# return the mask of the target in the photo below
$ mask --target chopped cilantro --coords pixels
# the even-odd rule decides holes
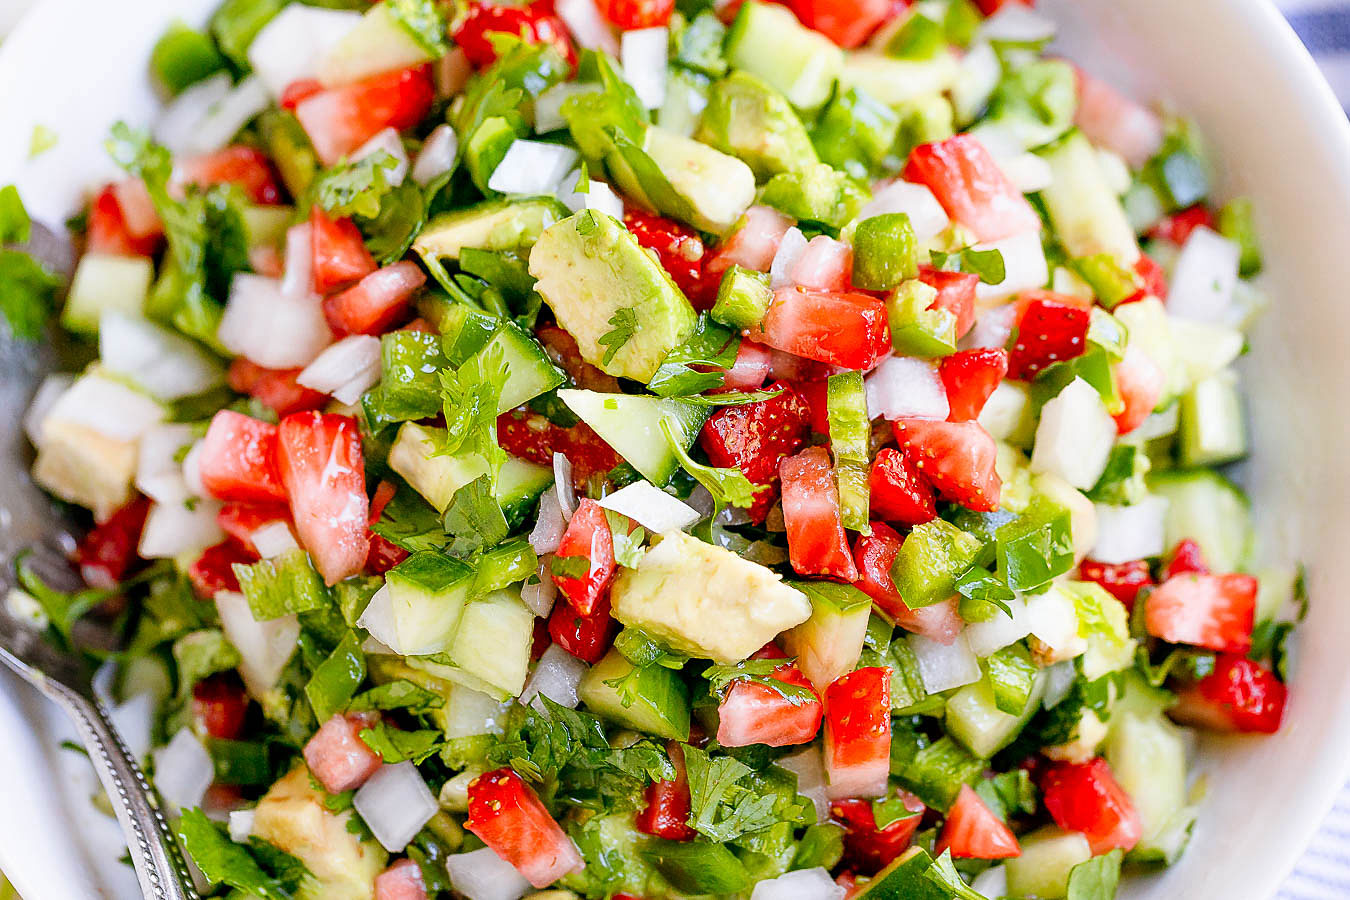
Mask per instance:
[[[442,733],[436,730],[420,730],[404,731],[380,720],[373,727],[361,729],[360,738],[367,746],[379,753],[386,764],[393,764],[409,760],[419,763],[438,751],[444,744]]]
[[[608,321],[612,329],[600,337],[598,343],[607,347],[602,359],[602,365],[610,364],[619,350],[631,339],[636,332],[638,325],[635,309],[631,307],[624,307],[615,311]],[[580,224],[577,230],[580,234]]]
[[[933,266],[939,269],[966,272],[977,274],[981,282],[992,285],[1002,284],[1006,277],[1006,267],[1002,252],[996,249],[979,250],[972,247],[949,253],[934,250],[930,252],[930,258]]]
[[[357,215],[372,218],[378,216],[383,198],[392,189],[387,176],[398,164],[388,152],[380,151],[358,160],[340,163],[320,173],[309,189],[315,201],[329,216],[346,217]]]
[[[177,833],[187,853],[197,865],[210,883],[227,885],[265,900],[291,900],[306,872],[302,864],[294,858],[255,839],[249,846],[235,843],[198,808],[184,810],[177,826]],[[277,868],[274,874],[265,870],[257,857],[263,855]],[[255,853],[260,846],[267,848],[263,854]]]
[[[386,711],[400,709],[414,715],[425,714],[444,705],[445,698],[413,682],[404,679],[400,679],[374,687],[356,695],[348,705],[348,710],[357,711],[382,710]]]
[[[509,534],[509,527],[504,514],[494,494],[492,476],[485,474],[458,488],[444,514],[444,532],[453,538],[446,551],[455,557],[464,558],[497,544]]]
[[[733,683],[741,681],[760,684],[777,692],[792,705],[799,705],[818,699],[813,691],[803,686],[788,683],[772,677],[772,673],[779,667],[792,661],[783,659],[745,660],[733,665],[711,665],[702,674],[709,682],[709,691],[720,698]]]
[[[747,508],[753,505],[755,494],[767,489],[765,485],[753,485],[738,468],[717,468],[699,463],[692,459],[683,445],[674,435],[669,421],[663,419],[660,424],[669,445],[687,472],[707,489],[717,503]]]

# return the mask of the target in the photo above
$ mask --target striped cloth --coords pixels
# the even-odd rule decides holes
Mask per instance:
[[[1350,784],[1341,792],[1327,818],[1277,896],[1277,900],[1345,900],[1350,897]],[[1299,36],[1313,54],[1344,107],[1350,110],[1350,3],[1345,0],[1276,0]]]

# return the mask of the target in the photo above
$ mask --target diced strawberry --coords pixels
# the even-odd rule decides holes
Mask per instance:
[[[1161,118],[1151,110],[1135,102],[1106,83],[1077,68],[1077,87],[1078,101],[1075,113],[1075,123],[1094,144],[1120,155],[1133,168],[1142,167],[1160,148],[1164,139],[1164,128]]]
[[[743,391],[759,390],[769,376],[771,367],[771,352],[768,348],[744,338],[739,345],[736,360],[731,369],[727,370],[723,380],[723,386],[728,389]]]
[[[891,0],[793,0],[791,5],[800,20],[809,27],[824,34],[841,47],[850,48],[859,47],[892,10]]]
[[[346,416],[305,412],[285,417],[278,427],[277,463],[300,540],[328,585],[361,572],[369,551],[368,526],[369,501],[366,494],[363,452],[357,420]]]
[[[591,664],[598,663],[608,650],[618,629],[618,623],[612,618],[609,598],[606,591],[599,596],[589,614],[581,614],[569,603],[555,603],[548,621],[547,631],[553,642],[575,657]]]
[[[255,148],[242,145],[232,145],[215,152],[182,160],[177,163],[175,174],[176,179],[186,184],[194,184],[204,187],[223,184],[233,185],[241,189],[254,203],[273,206],[282,202],[282,195],[270,161],[267,156]]]
[[[1144,422],[1153,411],[1161,398],[1167,382],[1167,374],[1146,351],[1132,343],[1127,346],[1124,357],[1114,367],[1113,376],[1117,390],[1124,404],[1122,411],[1114,415],[1118,432],[1124,434],[1132,431]]]
[[[1023,195],[1008,179],[985,147],[972,135],[960,134],[945,140],[919,146],[912,151],[901,177],[908,181],[927,185],[952,219],[970,229],[978,241],[991,241],[1040,230],[1041,221]]]
[[[415,860],[404,858],[392,864],[375,878],[374,887],[374,900],[427,900],[427,891],[421,870]]]
[[[1222,653],[1216,658],[1214,671],[1192,686],[1179,692],[1179,702],[1169,713],[1183,723],[1226,732],[1276,733],[1281,723],[1287,694],[1286,686],[1271,671],[1242,655]]]
[[[86,248],[88,252],[133,256],[152,256],[159,245],[159,234],[138,238],[131,234],[112,185],[105,187],[96,195],[89,208]]]
[[[1148,237],[1157,240],[1166,240],[1179,246],[1185,244],[1195,229],[1201,227],[1216,229],[1216,221],[1212,212],[1202,204],[1198,204],[1168,216],[1148,231]]]
[[[884,796],[887,789],[891,736],[890,667],[865,667],[840,677],[827,687],[824,700],[824,756],[828,782],[828,796],[832,799]]]
[[[360,787],[383,765],[382,757],[361,739],[359,732],[374,725],[376,718],[373,714],[335,714],[325,722],[304,746],[303,756],[311,772],[329,793],[340,793]]]
[[[1164,301],[1168,294],[1168,285],[1165,271],[1154,259],[1147,254],[1141,252],[1134,266],[1134,270],[1143,286],[1139,292],[1121,302],[1132,302],[1143,299],[1147,296],[1152,296]]]
[[[365,563],[365,571],[370,574],[381,575],[400,563],[410,555],[406,549],[371,531],[369,535],[370,546]],[[378,522],[386,506],[396,492],[395,486],[387,481],[380,481],[370,503],[369,524],[373,525]]]
[[[873,462],[870,475],[870,503],[873,514],[885,520],[912,526],[930,521],[936,517],[936,501],[933,487],[920,472],[913,459],[893,448],[887,447],[878,452]]]
[[[618,380],[583,359],[575,339],[570,333],[554,325],[544,325],[536,329],[535,336],[543,346],[550,359],[561,368],[577,386],[584,389],[607,393],[622,392]]]
[[[732,683],[719,703],[717,741],[723,746],[746,746],[757,744],[778,747],[808,743],[814,739],[819,730],[824,709],[819,699],[787,698],[779,690],[764,684],[741,680]],[[774,669],[771,678],[807,690],[817,697],[815,689],[795,664],[787,663]]]
[[[1096,758],[1085,764],[1054,762],[1047,766],[1041,778],[1044,805],[1057,825],[1064,830],[1083,832],[1095,856],[1115,849],[1130,850],[1137,844],[1142,834],[1141,820],[1132,800],[1116,781],[1108,764],[1102,758]]]
[[[985,16],[990,16],[1005,6],[1012,5],[1034,6],[1033,0],[975,0],[975,2]]]
[[[256,502],[241,502],[236,501],[225,503],[217,514],[217,522],[225,533],[256,554],[256,548],[253,544],[253,534],[260,528],[274,522],[290,522],[290,508],[283,502],[278,501]]]
[[[937,297],[929,308],[946,310],[956,316],[956,337],[961,338],[973,327],[975,320],[976,287],[979,283],[979,276],[974,273],[950,272],[936,269],[927,265],[921,265],[919,277],[921,281],[937,290]]]
[[[285,500],[286,494],[276,464],[277,426],[224,408],[213,417],[202,444],[198,463],[201,481],[207,492],[216,499],[258,502]]]
[[[714,466],[739,469],[755,485],[770,485],[771,489],[759,492],[749,512],[752,521],[762,522],[777,494],[771,487],[777,483],[780,460],[799,449],[807,436],[808,407],[801,396],[788,385],[778,382],[769,386],[769,390],[782,390],[777,396],[765,401],[720,408],[709,417],[700,434],[700,443]]]
[[[891,352],[890,333],[884,301],[870,295],[854,292],[809,291],[795,286],[777,290],[763,321],[749,332],[750,338],[797,356],[848,369],[870,369]]]
[[[300,103],[323,90],[323,86],[317,79],[309,78],[303,78],[292,82],[283,89],[278,105],[283,109],[293,112]]]
[[[475,1],[468,4],[468,14],[454,33],[454,40],[477,69],[493,64],[497,57],[490,36],[496,33],[510,34],[533,44],[550,44],[571,64],[576,64],[576,53],[564,23],[555,13],[552,0],[534,0],[528,4],[488,3]]]
[[[1022,294],[1025,306],[1016,326],[1008,363],[1008,376],[1017,379],[1030,380],[1052,364],[1079,356],[1084,352],[1090,319],[1089,311],[1078,300],[1044,291],[1033,291]]]
[[[238,739],[244,730],[249,702],[243,686],[236,674],[232,672],[220,672],[199,681],[192,688],[192,705],[194,717],[211,737],[229,740]]]
[[[893,426],[900,450],[920,473],[944,498],[973,510],[988,512],[998,508],[1001,491],[1001,480],[995,469],[997,450],[995,442],[985,429],[976,422],[941,422],[912,418],[896,420]]]
[[[545,888],[565,875],[583,868],[585,864],[575,846],[549,814],[532,789],[511,768],[501,768],[484,774],[473,780],[468,787],[468,816],[465,827],[477,836],[500,857],[510,863],[536,888]]]
[[[316,291],[326,294],[336,288],[362,279],[376,271],[376,263],[366,246],[360,232],[352,221],[346,218],[330,219],[317,204],[311,208],[310,220],[313,260],[313,283]]]
[[[561,575],[555,570],[551,577],[563,597],[572,608],[584,616],[591,615],[607,595],[609,585],[616,570],[612,535],[603,509],[594,501],[587,498],[581,500],[564,533],[555,556],[558,565],[565,565],[567,561],[579,561],[581,574]]]
[[[811,431],[824,436],[829,436],[828,400],[828,379],[821,379],[796,383],[796,389],[806,403],[809,409],[809,419]]]
[[[814,236],[798,258],[788,274],[793,283],[806,289],[837,292],[850,290],[853,256],[852,246],[824,235]]]
[[[257,554],[234,539],[227,539],[206,549],[190,567],[187,574],[196,594],[203,599],[211,599],[220,590],[237,591],[241,588],[233,569],[234,564],[249,565],[259,560]]]
[[[1188,573],[1201,574],[1209,574],[1210,570],[1204,558],[1203,552],[1197,541],[1187,538],[1178,542],[1172,551],[1163,573],[1163,580],[1165,581],[1177,575]]]
[[[1021,856],[1020,845],[1010,829],[984,802],[969,784],[962,784],[955,805],[946,813],[946,820],[934,850],[935,855],[950,849],[953,859],[1004,859]]]
[[[921,822],[925,806],[915,795],[901,790],[898,795],[911,815],[890,823],[883,829],[877,828],[872,801],[861,799],[841,799],[830,803],[830,816],[844,827],[844,859],[849,867],[863,874],[874,874],[900,856],[908,849]]]
[[[391,127],[400,131],[418,124],[428,113],[435,97],[434,85],[430,66],[420,66],[378,74],[357,82],[321,91],[298,103],[295,113],[324,165],[333,165],[385,128]]]
[[[594,475],[609,472],[623,460],[584,422],[568,428],[552,424],[541,414],[520,410],[499,416],[497,422],[499,446],[513,455],[541,465],[552,466],[554,452],[562,452],[572,465],[574,477],[580,484]]]
[[[413,296],[426,280],[426,276],[415,263],[405,260],[372,272],[364,277],[355,285],[342,292],[324,299],[323,310],[330,327],[338,334],[361,334],[378,335],[388,330],[407,313]]]
[[[1003,349],[978,348],[959,352],[943,358],[940,364],[940,374],[946,390],[950,412],[948,418],[952,422],[976,421],[987,401],[1007,373],[1008,367],[1008,355]]]
[[[710,287],[704,284],[703,275],[704,246],[696,231],[689,227],[666,218],[650,214],[635,208],[626,208],[623,219],[625,225],[643,247],[656,252],[662,266],[697,310],[710,309],[716,297],[717,281],[713,280]]]
[[[327,395],[299,385],[296,379],[302,370],[298,368],[281,370],[267,369],[241,356],[231,361],[227,376],[230,388],[238,393],[250,395],[282,417],[295,412],[321,408],[329,401]]]
[[[1119,564],[1106,564],[1086,558],[1080,565],[1079,576],[1082,580],[1096,583],[1121,602],[1127,609],[1132,611],[1140,591],[1145,587],[1154,585],[1148,564],[1142,559]]]
[[[959,616],[956,597],[939,603],[912,609],[905,603],[894,583],[891,570],[904,538],[882,522],[871,522],[872,535],[859,535],[854,544],[854,556],[860,577],[854,584],[872,599],[878,611],[905,630],[922,635],[943,644],[952,644],[964,624]]]
[[[675,5],[673,0],[599,0],[597,6],[605,18],[622,31],[665,26],[668,22]]]
[[[1148,595],[1145,607],[1146,628],[1149,634],[1173,643],[1189,644],[1225,652],[1244,653],[1250,650],[1258,585],[1256,578],[1243,574],[1209,575],[1188,573],[1170,577]]]
[[[158,212],[143,180],[139,178],[126,178],[113,184],[112,188],[127,231],[133,240],[139,241],[162,237],[164,233],[164,227],[159,217]]]
[[[752,206],[746,212],[740,225],[730,234],[724,238],[722,242],[706,260],[705,270],[711,280],[720,280],[724,271],[732,265],[758,271],[768,272],[783,236],[795,224],[791,218],[776,210],[765,206]]]
[[[670,760],[676,771],[676,778],[672,780],[658,780],[649,785],[645,793],[645,807],[637,813],[635,823],[638,830],[642,833],[672,841],[688,841],[696,838],[697,832],[687,824],[691,809],[691,796],[682,747],[679,742],[671,741],[667,745]]]
[[[150,500],[138,495],[113,513],[106,521],[97,524],[87,532],[77,545],[73,557],[85,582],[91,587],[106,590],[111,589],[121,582],[139,558],[136,551],[150,506]]]
[[[810,447],[791,457],[783,459],[779,467],[782,484],[782,507],[791,563],[798,574],[831,576],[849,582],[855,581],[858,576],[841,519],[838,492],[828,451],[821,447]]]

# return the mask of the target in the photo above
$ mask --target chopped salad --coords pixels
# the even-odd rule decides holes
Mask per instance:
[[[167,105],[151,130],[114,126],[107,150],[124,171],[69,223],[81,253],[58,316],[83,366],[45,380],[26,419],[37,483],[93,520],[71,557],[89,587],[63,594],[22,558],[8,606],[65,645],[86,614],[121,630],[115,697],[152,699],[150,768],[201,886],[242,898],[542,900],[1110,898],[1122,875],[1175,862],[1203,808],[1187,729],[1273,733],[1284,712],[1288,638],[1303,602],[1297,570],[1265,565],[1252,543],[1247,499],[1222,470],[1247,452],[1237,360],[1262,297],[1249,280],[1262,266],[1249,203],[1213,200],[1202,139],[1186,120],[1139,103],[1049,50],[1055,23],[1029,5],[1001,0],[743,0],[540,0],[505,2],[226,0],[204,30],[172,24],[149,60]],[[0,192],[0,305],[17,336],[38,337],[57,305],[55,277],[20,248],[31,227],[13,187]]]

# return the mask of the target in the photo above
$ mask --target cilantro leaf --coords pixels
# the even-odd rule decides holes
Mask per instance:
[[[492,476],[485,474],[458,488],[444,514],[444,530],[452,539],[447,551],[450,555],[465,558],[487,547],[495,546],[509,534],[509,526],[494,493]]]
[[[59,639],[67,646],[73,646],[72,630],[76,622],[96,606],[108,599],[123,594],[132,587],[158,579],[171,570],[171,563],[164,561],[148,568],[137,575],[110,589],[84,588],[70,592],[62,592],[49,586],[35,567],[32,551],[26,551],[17,556],[15,570],[19,586],[36,600]],[[175,634],[199,623],[199,619],[194,616],[175,622]],[[154,593],[147,602],[147,611],[153,617],[156,611],[152,605]]]
[[[954,900],[988,900],[984,896],[965,882],[955,867],[949,850],[945,850],[942,854],[932,861],[931,866],[923,873],[926,879],[948,891]]]
[[[1070,870],[1067,895],[1067,900],[1114,900],[1119,882],[1123,851],[1118,848],[1106,854],[1078,864]]]
[[[415,491],[400,485],[381,513],[379,520],[370,526],[373,532],[410,552],[425,550],[439,550],[444,547],[447,539],[442,523],[434,508]]]
[[[280,556],[248,565],[234,564],[233,569],[255,618],[261,621],[277,618],[284,615],[321,609],[331,604],[331,595],[305,552],[299,549],[293,549]]]
[[[382,199],[392,188],[388,176],[398,165],[392,155],[384,151],[377,152],[354,161],[342,162],[321,172],[309,189],[315,201],[329,216],[348,217],[356,215],[373,218],[379,215]]]
[[[617,564],[627,568],[636,568],[645,554],[643,546],[647,535],[645,528],[637,525],[627,516],[605,508],[605,517],[611,532],[614,556]]]
[[[760,684],[777,692],[792,705],[800,705],[818,699],[816,694],[808,688],[783,681],[771,676],[778,667],[793,661],[789,659],[744,660],[733,665],[711,665],[702,674],[709,682],[709,691],[720,698],[733,683],[742,681]]]
[[[627,626],[615,638],[614,647],[621,655],[636,667],[641,668],[657,665],[673,669],[680,669],[688,661],[688,657],[671,651],[638,628]]]
[[[15,337],[26,340],[35,340],[40,337],[44,326],[53,313],[55,293],[61,283],[60,279],[31,255],[18,250],[2,249],[0,253],[0,310]]]
[[[402,709],[413,715],[425,714],[444,705],[445,698],[411,681],[399,679],[372,688],[356,695],[348,705],[348,709],[353,711],[388,710]]]
[[[224,884],[267,900],[291,900],[301,878],[296,874],[305,872],[303,865],[292,857],[285,868],[290,877],[285,881],[266,872],[247,846],[235,843],[197,807],[184,811],[178,823],[177,832],[185,850],[212,884]]]
[[[711,394],[698,394],[681,397],[681,401],[693,404],[712,407],[735,406],[761,402],[775,398],[782,393],[782,388],[744,392],[738,391],[728,391]]]
[[[1006,278],[1006,266],[1002,253],[997,249],[979,250],[969,246],[952,254],[939,251],[930,251],[930,257],[933,267],[950,271],[959,271],[977,274],[981,282],[992,285],[1001,284]]]
[[[477,452],[488,460],[494,474],[504,454],[497,443],[496,421],[501,392],[509,375],[509,370],[501,346],[493,345],[474,355],[455,371],[443,370],[438,373],[442,398],[442,408],[446,424],[445,444],[437,451],[442,455],[453,455],[462,451]]]
[[[440,6],[432,0],[386,0],[386,8],[394,18],[413,39],[417,43],[434,58],[444,56],[450,49],[446,39],[447,25]]]
[[[738,782],[753,773],[751,767],[729,756],[713,757],[701,749],[688,745],[683,748],[690,788],[691,802],[690,826],[713,841],[724,843],[771,826],[780,820],[775,813],[777,797],[770,793],[759,793]]]
[[[355,692],[364,680],[367,672],[364,653],[360,650],[360,642],[355,631],[348,631],[326,659],[314,669],[304,690],[317,719],[320,723],[345,710]]]
[[[421,730],[405,731],[391,726],[382,720],[371,727],[361,729],[359,736],[365,744],[380,755],[386,764],[394,764],[408,760],[419,763],[438,751],[445,743],[439,730]]]
[[[682,343],[669,351],[649,381],[649,390],[660,396],[677,396],[696,395],[722,386],[725,374],[735,363],[740,344],[740,337],[735,331],[714,321],[706,314],[701,314],[692,334]]]
[[[583,578],[590,572],[590,559],[585,556],[553,556],[549,562],[550,573],[560,578]]]
[[[747,508],[753,504],[755,494],[767,489],[768,485],[753,485],[738,468],[716,468],[699,463],[692,459],[683,445],[675,436],[669,421],[663,418],[660,424],[669,445],[686,471],[707,489],[717,503]]]
[[[922,810],[910,810],[903,798],[896,796],[874,799],[871,804],[875,822],[875,827],[879,830],[883,830],[893,823],[909,819],[922,814]]]
[[[600,337],[597,342],[607,348],[602,358],[602,365],[609,365],[617,353],[633,336],[636,332],[638,325],[635,309],[631,307],[621,307],[607,321],[612,326],[611,330]],[[579,222],[577,229],[581,234],[581,227]]]
[[[993,812],[1006,822],[1010,816],[1019,814],[1030,815],[1035,813],[1038,807],[1038,793],[1026,769],[1020,768],[1000,773],[980,781],[974,788],[978,795]]]
[[[212,628],[193,631],[178,638],[172,646],[172,654],[177,666],[177,697],[185,698],[198,682],[214,674],[235,668],[241,660],[240,654],[227,640],[219,629]]]

